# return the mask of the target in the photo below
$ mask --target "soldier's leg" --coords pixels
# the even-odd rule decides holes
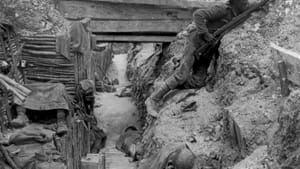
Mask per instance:
[[[27,110],[23,107],[18,105],[16,106],[17,118],[12,120],[11,122],[11,126],[17,128],[23,127],[26,126],[29,121],[25,113],[26,111]]]
[[[157,112],[158,103],[163,97],[163,96],[171,90],[184,83],[187,79],[189,73],[191,73],[191,70],[195,60],[194,57],[195,46],[191,43],[188,43],[185,47],[184,51],[184,55],[180,66],[175,70],[174,74],[167,79],[162,84],[146,101],[145,103],[147,108],[147,112],[152,116],[157,117],[158,113]]]
[[[208,75],[205,81],[206,83],[206,87],[205,87],[208,92],[212,92],[213,90],[213,85],[214,85],[213,81],[215,74],[215,68],[216,56],[214,55],[207,70],[207,73]]]
[[[214,52],[208,68],[207,71],[208,76],[205,82],[206,82],[206,89],[208,92],[212,92],[213,91],[213,87],[215,83],[216,79],[217,65],[217,61],[219,57],[218,47],[216,47],[216,51],[218,52]],[[218,44],[217,46],[219,46]]]
[[[66,123],[66,110],[62,110],[61,109],[57,110],[57,134],[66,134],[68,130]]]

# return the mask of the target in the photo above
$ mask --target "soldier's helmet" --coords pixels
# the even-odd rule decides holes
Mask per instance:
[[[246,10],[249,6],[249,1],[247,0],[229,0],[229,5],[234,9],[235,9],[238,14],[241,13]]]

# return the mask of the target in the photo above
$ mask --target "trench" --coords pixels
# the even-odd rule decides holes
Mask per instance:
[[[131,158],[124,156],[126,155],[115,148],[117,140],[122,132],[127,126],[132,125],[136,125],[139,120],[137,109],[132,100],[131,97],[123,97],[115,96],[123,89],[130,84],[126,77],[127,54],[119,54],[114,56],[112,65],[109,69],[108,75],[113,76],[119,80],[119,84],[115,85],[116,91],[111,93],[101,92],[96,93],[95,112],[94,110],[98,123],[98,127],[104,130],[107,135],[106,146],[100,151],[105,154],[106,158],[106,168],[115,169],[132,169],[136,168],[136,164],[130,161]]]

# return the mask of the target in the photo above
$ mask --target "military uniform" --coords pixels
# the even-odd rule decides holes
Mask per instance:
[[[172,76],[167,79],[158,90],[153,93],[146,101],[147,109],[148,113],[153,116],[157,116],[156,105],[167,92],[185,83],[187,79],[191,77],[192,71],[193,66],[195,62],[195,51],[204,44],[214,38],[212,34],[214,32],[219,28],[223,26],[230,21],[236,16],[246,10],[248,6],[248,0],[230,0],[228,3],[220,5],[212,6],[211,8],[203,9],[199,9],[194,12],[193,17],[194,22],[197,28],[189,34],[185,46],[183,53],[183,58],[181,59],[179,68],[176,69]],[[197,79],[202,81],[197,87],[202,87],[205,85],[205,81],[207,74],[212,73],[207,71],[211,63],[212,57],[211,55],[203,56],[197,60],[198,67],[203,67],[207,70],[201,72],[204,73],[203,79]]]

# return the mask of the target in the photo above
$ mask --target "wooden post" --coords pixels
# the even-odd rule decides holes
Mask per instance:
[[[289,92],[288,90],[287,81],[291,82],[296,85],[300,86],[300,54],[290,50],[288,50],[277,45],[271,42],[270,47],[271,47],[274,54],[275,61],[277,65],[278,73],[280,76],[281,85],[282,89],[282,94],[283,96],[287,96]]]
[[[285,63],[283,60],[279,60],[278,62],[278,66],[280,78],[281,94],[284,97],[288,96],[290,92],[288,86],[287,71]]]
[[[242,158],[246,157],[246,153],[247,149],[246,148],[246,144],[243,136],[242,135],[240,127],[237,124],[231,116],[230,112],[227,110],[222,114],[224,115],[223,119],[226,124],[224,125],[228,125],[227,127],[229,136],[231,143],[233,146],[237,146],[240,153],[240,157]]]
[[[106,169],[106,161],[105,152],[103,152],[101,153],[102,165],[102,169]]]
[[[87,153],[90,153],[91,147],[90,141],[90,137],[91,131],[90,122],[89,121],[87,127],[88,125],[87,133],[87,150],[88,148]]]

